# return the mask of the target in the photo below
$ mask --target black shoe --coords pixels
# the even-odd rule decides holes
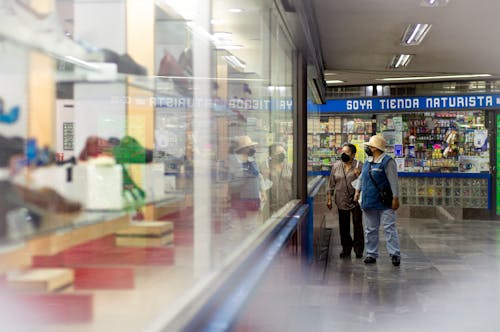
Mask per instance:
[[[360,253],[356,253],[356,258],[359,259],[363,257],[363,253],[362,252]]]
[[[393,255],[395,256],[391,256],[393,257],[391,258],[393,266],[399,266],[400,264],[400,256]]]
[[[341,258],[349,258],[351,257],[351,253],[349,252],[341,252],[339,256]]]
[[[364,263],[367,264],[372,264],[376,263],[376,259],[374,257],[368,256],[364,259]]]

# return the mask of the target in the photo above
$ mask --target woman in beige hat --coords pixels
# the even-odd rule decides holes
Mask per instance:
[[[249,136],[239,136],[233,140],[231,148],[232,152],[229,157],[230,184],[231,202],[232,208],[237,211],[241,218],[246,216],[248,211],[259,211],[260,207],[260,171],[254,157],[256,151],[255,147],[258,143],[252,141]]]
[[[360,201],[365,227],[365,245],[366,257],[364,261],[367,265],[375,263],[378,256],[379,232],[380,224],[383,224],[385,234],[387,251],[391,257],[392,264],[395,266],[400,266],[400,248],[398,234],[396,227],[396,211],[399,207],[399,198],[397,168],[395,161],[385,153],[387,142],[380,134],[371,137],[368,143],[365,143],[365,152],[368,156],[362,170],[360,181],[360,187],[356,189],[355,199]],[[392,192],[393,197],[388,193]],[[383,195],[384,192],[388,194]]]

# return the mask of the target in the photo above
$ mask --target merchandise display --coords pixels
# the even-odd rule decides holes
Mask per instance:
[[[480,173],[489,171],[488,131],[485,127],[485,111],[450,111],[446,112],[434,112],[391,116],[377,115],[377,130],[382,133],[388,142],[390,147],[389,151],[395,158],[405,158],[400,161],[400,171],[411,172],[456,173]]]
[[[399,173],[401,190],[401,204],[413,206],[443,206],[467,208],[488,208],[490,185],[488,178],[490,167],[490,151],[486,121],[486,112],[481,110],[451,111],[435,112],[410,112],[398,114],[348,115],[317,116],[309,118],[308,149],[308,170],[328,173],[332,164],[338,157],[343,143],[349,142],[358,147],[357,160],[364,160],[365,156],[361,147],[373,134],[381,133],[388,142],[386,152],[395,158]]]

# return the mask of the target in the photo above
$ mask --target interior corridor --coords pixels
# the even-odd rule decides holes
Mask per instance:
[[[446,221],[431,219],[398,219],[398,225],[402,254],[402,263],[400,267],[393,267],[388,256],[382,233],[380,239],[380,256],[375,265],[365,265],[361,258],[339,259],[340,246],[337,221],[332,219],[327,221],[333,229],[330,245],[329,260],[325,266],[323,262],[302,274],[299,268],[290,266],[291,259],[282,259],[274,266],[270,277],[264,283],[238,330],[245,331],[451,331],[500,331],[500,317],[497,312],[500,302],[500,286],[498,232],[500,225],[499,221],[473,220]]]

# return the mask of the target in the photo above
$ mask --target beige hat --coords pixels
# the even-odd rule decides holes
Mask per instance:
[[[385,152],[386,147],[387,143],[383,136],[381,135],[375,135],[371,137],[368,143],[364,143],[365,146],[368,146],[376,148],[382,151],[383,152]]]
[[[235,138],[236,147],[233,151],[237,152],[242,149],[247,147],[254,146],[258,145],[258,143],[252,141],[250,137],[248,136],[240,136]]]

